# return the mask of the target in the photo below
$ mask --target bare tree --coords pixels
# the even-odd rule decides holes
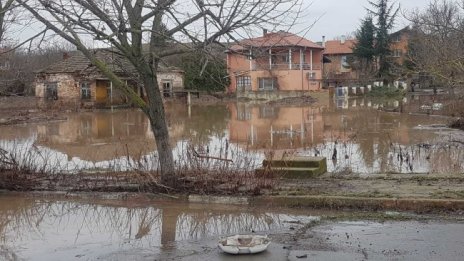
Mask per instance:
[[[38,20],[51,30],[75,46],[119,89],[148,116],[156,140],[162,180],[164,185],[175,185],[175,169],[172,151],[169,142],[169,134],[161,95],[157,80],[158,66],[161,60],[172,55],[189,52],[193,49],[208,50],[209,44],[229,39],[234,39],[255,29],[266,26],[273,27],[286,22],[301,9],[301,0],[59,0],[55,1],[45,0],[16,0]],[[115,52],[127,59],[134,66],[149,102],[144,100],[112,71],[110,66],[97,58],[92,50],[83,43],[90,38],[102,44],[111,44]],[[163,48],[168,44],[175,47]]]
[[[62,43],[57,43],[48,47],[30,50],[22,48],[7,52],[3,54],[0,59],[0,96],[33,95],[34,93],[33,83],[35,78],[35,72],[46,67],[63,59],[63,53],[68,53],[74,50],[71,46],[67,46]],[[8,64],[5,67],[5,59],[7,59]]]
[[[15,0],[3,0],[5,1],[0,1],[0,44],[4,45],[5,36],[6,32],[9,28],[11,24],[15,21],[17,17],[17,12],[16,14],[15,10],[18,6]]]
[[[437,81],[443,83],[452,89],[455,87],[464,84],[464,2],[460,3],[456,1],[440,0],[435,0],[429,4],[427,9],[423,11],[417,11],[411,14],[410,18],[413,23],[413,32],[409,48],[409,58],[413,64],[412,69],[417,72],[424,72],[434,77]]]

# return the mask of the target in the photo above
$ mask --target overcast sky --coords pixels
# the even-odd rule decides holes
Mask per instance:
[[[290,29],[290,31],[313,41],[317,42],[322,40],[322,36],[326,36],[326,40],[330,40],[343,35],[351,34],[357,30],[361,21],[367,15],[366,7],[369,7],[368,0],[303,0],[305,4],[312,3],[305,15],[295,27]],[[402,15],[418,8],[423,10],[431,0],[392,0],[396,5],[400,4],[401,8],[395,27],[395,31],[401,29],[409,24],[407,20]],[[26,28],[21,32],[16,35],[23,40],[35,34],[43,27],[34,25]],[[93,41],[89,40],[87,44],[94,45],[89,47],[97,47]],[[316,19],[319,19],[309,31],[308,28]],[[61,41],[57,38],[53,38],[52,42]],[[254,36],[260,36],[261,32],[258,31]],[[287,30],[290,28],[278,28]]]
[[[309,16],[305,17],[304,21],[310,23],[317,17],[321,18],[307,34],[306,37],[314,41],[320,41],[323,35],[325,35],[327,40],[331,40],[335,37],[351,33],[359,27],[361,19],[365,17],[367,13],[365,7],[369,6],[367,0],[313,0],[313,3],[309,11]],[[428,0],[395,0],[396,3],[401,5],[401,10],[404,12],[409,12],[415,8],[424,9],[430,1]],[[408,25],[401,13],[396,24],[396,29],[400,29]],[[303,0],[307,2],[311,0]]]

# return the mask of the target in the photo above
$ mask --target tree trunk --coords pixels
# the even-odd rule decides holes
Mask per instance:
[[[154,135],[157,147],[162,184],[168,186],[173,187],[175,184],[175,169],[173,156],[169,138],[169,134],[163,102],[155,73],[151,73],[142,75],[142,79],[144,84],[149,103],[147,115],[150,121],[151,128]]]

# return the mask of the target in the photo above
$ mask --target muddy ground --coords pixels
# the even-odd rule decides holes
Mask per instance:
[[[462,235],[464,231],[464,224],[460,223],[426,222],[388,222],[382,223],[374,222],[358,221],[356,222],[338,222],[316,226],[307,229],[303,226],[297,229],[270,235],[274,242],[266,252],[257,255],[239,257],[223,254],[216,250],[214,240],[207,240],[201,242],[183,243],[177,250],[160,255],[156,260],[243,260],[256,261],[260,260],[267,261],[273,260],[277,261],[284,260],[319,260],[323,261],[334,260],[447,260],[462,260],[463,251],[461,247],[464,242]]]
[[[464,177],[460,176],[445,176],[413,175],[407,176],[398,174],[396,175],[380,175],[363,178],[358,176],[334,177],[328,174],[322,177],[305,181],[299,180],[291,180],[283,182],[279,190],[272,192],[276,195],[287,195],[292,196],[311,195],[352,196],[378,198],[426,198],[437,199],[441,198],[450,199],[464,199]]]
[[[29,96],[25,97],[21,96],[13,96],[9,97],[0,97],[0,125],[11,125],[25,123],[29,123],[49,121],[60,120],[66,120],[66,118],[63,114],[63,111],[51,110],[44,110],[39,108],[38,103],[38,98]]]

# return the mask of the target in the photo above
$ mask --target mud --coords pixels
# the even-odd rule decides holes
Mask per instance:
[[[0,126],[5,125],[14,125],[28,123],[28,124],[33,123],[45,122],[54,121],[62,121],[67,120],[67,117],[62,114],[62,112],[52,111],[43,110],[38,107],[38,98],[32,97],[16,97],[12,96],[10,97],[0,97]]]
[[[431,176],[425,175],[412,177],[381,175],[378,177],[363,178],[355,177],[351,178],[335,177],[314,179],[306,181],[286,181],[280,186],[281,191],[277,194],[294,196],[305,195],[312,195],[351,196],[375,198],[441,198],[464,199],[464,179],[461,175],[453,176]]]

